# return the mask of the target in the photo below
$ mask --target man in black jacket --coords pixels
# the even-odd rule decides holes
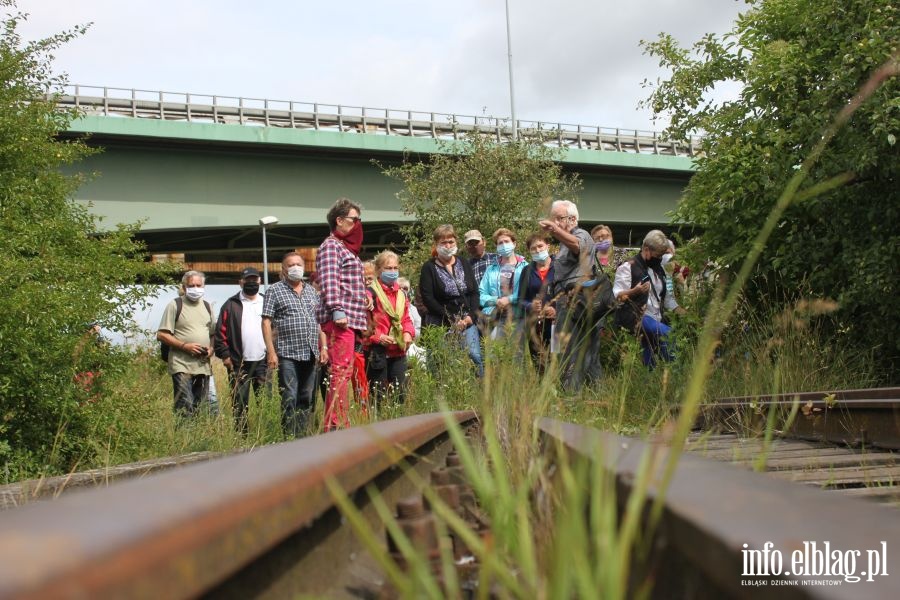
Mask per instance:
[[[267,372],[266,347],[262,333],[261,316],[263,304],[263,298],[259,291],[260,275],[257,269],[248,267],[243,270],[239,283],[241,291],[228,299],[222,305],[216,326],[214,341],[214,352],[222,361],[228,371],[232,392],[232,399],[235,427],[241,432],[246,434],[248,430],[247,415],[251,382],[257,395],[268,380]]]

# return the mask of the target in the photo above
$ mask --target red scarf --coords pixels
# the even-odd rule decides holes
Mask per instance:
[[[363,239],[363,232],[361,220],[356,220],[352,228],[345,234],[340,233],[336,228],[332,233],[333,236],[342,241],[346,248],[355,254],[358,255],[361,250]]]

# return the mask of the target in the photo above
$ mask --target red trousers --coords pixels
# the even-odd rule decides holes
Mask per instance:
[[[348,388],[353,374],[355,361],[354,350],[356,335],[355,329],[337,327],[333,321],[325,322],[321,327],[328,340],[330,371],[329,386],[325,401],[324,428],[325,432],[338,428],[345,428],[350,426],[348,407]]]

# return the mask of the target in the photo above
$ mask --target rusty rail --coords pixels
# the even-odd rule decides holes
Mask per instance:
[[[267,589],[273,597],[296,594],[296,590],[241,578],[240,570],[267,552],[282,553],[286,541],[305,554],[321,541],[297,540],[291,537],[331,511],[332,500],[323,483],[332,476],[349,494],[380,477],[385,488],[406,478],[394,467],[399,456],[447,449],[445,414],[430,414],[389,421],[272,446],[105,488],[75,493],[51,503],[26,506],[0,515],[0,598],[187,598],[209,593],[228,578],[238,577],[237,587],[257,585],[254,596]],[[459,423],[474,419],[474,412],[452,413]],[[321,565],[335,562],[327,556],[312,556]],[[307,593],[322,593],[308,587]]]
[[[746,598],[750,597],[883,599],[900,597],[897,550],[900,545],[900,521],[893,510],[837,496],[695,456],[681,456],[674,479],[665,494],[665,509],[654,538],[650,557],[637,566],[638,576],[654,580],[654,597]],[[803,550],[803,542],[817,542],[820,550],[824,542],[843,552],[861,549],[864,563],[867,550],[877,550],[881,541],[887,542],[887,575],[873,580],[831,587],[802,585],[804,577],[793,574],[776,577],[744,577],[746,550],[777,549],[790,559],[792,551]],[[571,453],[593,460],[601,460],[614,475],[621,510],[632,492],[643,455],[654,452],[657,477],[671,449],[664,444],[652,444],[546,418],[539,425],[548,440],[563,444]],[[746,580],[766,581],[765,591],[746,585]],[[656,484],[651,484],[648,503],[660,492]]]
[[[194,452],[184,455],[160,458],[72,473],[65,475],[24,481],[0,486],[0,510],[17,508],[32,502],[52,498],[79,489],[107,485],[112,482],[130,478],[144,477],[153,473],[223,456],[221,452]]]
[[[842,444],[858,447],[867,447],[900,450],[900,387],[810,392],[727,398],[702,406],[696,428],[707,430],[718,428],[733,430],[742,428],[753,430],[764,426],[769,409],[774,408],[784,419],[791,411],[795,402],[799,403],[797,415],[787,427],[779,427],[779,433],[785,437]]]

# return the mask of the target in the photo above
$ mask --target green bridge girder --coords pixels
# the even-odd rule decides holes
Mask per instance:
[[[272,249],[318,244],[326,234],[325,213],[336,197],[345,196],[363,204],[368,246],[376,247],[399,241],[398,225],[411,219],[402,213],[395,195],[400,184],[382,175],[371,159],[387,163],[399,162],[406,153],[424,155],[441,151],[436,140],[429,138],[121,117],[87,116],[74,121],[67,136],[89,135],[89,143],[105,149],[76,166],[77,171],[95,174],[76,194],[76,200],[88,203],[107,228],[121,222],[143,221],[141,235],[153,252],[189,252],[220,256],[260,247],[257,222],[261,216],[276,215],[280,225],[269,233]],[[590,150],[569,148],[562,162],[565,169],[579,172],[584,184],[579,205],[582,224],[602,222],[612,225],[618,239],[637,236],[650,228],[666,223],[694,169],[688,157]]]

